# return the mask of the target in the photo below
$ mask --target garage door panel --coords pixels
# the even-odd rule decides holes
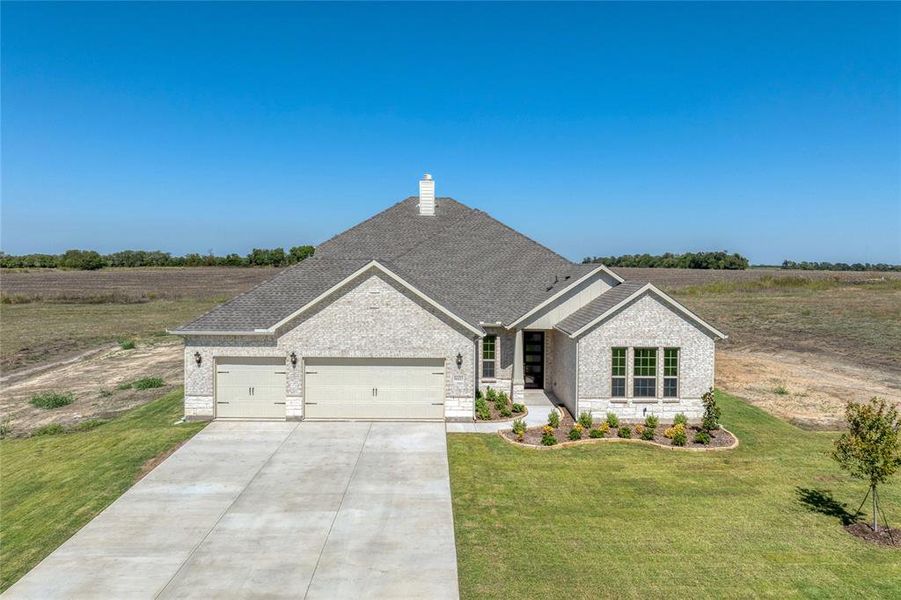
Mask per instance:
[[[444,415],[444,359],[316,359],[305,360],[305,401],[307,418],[368,419],[441,419]]]
[[[217,418],[274,419],[285,419],[286,371],[283,359],[253,359],[253,363],[247,364],[230,362],[217,365],[216,380],[216,396]]]

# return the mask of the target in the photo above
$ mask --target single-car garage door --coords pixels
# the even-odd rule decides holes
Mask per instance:
[[[342,359],[306,358],[305,363],[304,382],[305,418],[336,419],[444,419],[445,378],[444,359]]]
[[[286,415],[285,405],[286,389],[286,367],[284,358],[246,358],[216,359],[216,402],[217,418],[268,419],[284,419]]]

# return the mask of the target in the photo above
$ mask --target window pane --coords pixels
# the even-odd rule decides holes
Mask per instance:
[[[623,377],[614,377],[612,380],[612,384],[611,395],[614,397],[626,397],[626,379]]]
[[[612,348],[612,375],[615,377],[625,377],[626,373],[626,348]]]
[[[664,397],[678,397],[678,389],[677,378],[664,378],[664,388],[663,393]]]
[[[634,352],[634,376],[639,377],[656,377],[656,349],[652,348],[636,348]]]
[[[488,378],[495,378],[495,364],[493,360],[489,361],[484,361],[482,368],[483,373],[483,377]]]
[[[679,348],[666,348],[664,351],[664,376],[673,377],[678,376],[678,356]]]
[[[638,378],[636,377],[633,382],[633,395],[636,397],[656,397],[656,378]]]
[[[495,356],[495,348],[496,336],[486,336],[483,340],[483,359],[490,360],[494,360]]]

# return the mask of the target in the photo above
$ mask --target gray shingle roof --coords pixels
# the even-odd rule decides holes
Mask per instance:
[[[410,197],[326,241],[317,248],[315,255],[182,327],[179,331],[251,331],[270,327],[303,306],[371,260],[376,260],[464,320],[477,327],[480,322],[511,322],[598,266],[576,264],[499,222],[482,211],[470,208],[450,198],[437,198],[436,216],[419,216],[417,197]]]
[[[571,335],[629,297],[648,283],[636,281],[626,281],[613,287],[556,324],[556,328]]]

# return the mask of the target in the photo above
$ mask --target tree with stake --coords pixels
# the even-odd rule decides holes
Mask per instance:
[[[879,509],[877,485],[886,482],[896,471],[901,464],[901,423],[899,423],[897,409],[882,399],[873,397],[867,404],[849,403],[846,408],[846,420],[849,428],[835,443],[833,458],[855,478],[867,481],[870,487],[862,503],[866,502],[867,496],[872,498],[873,519],[872,524],[874,532],[879,530],[877,517]]]

